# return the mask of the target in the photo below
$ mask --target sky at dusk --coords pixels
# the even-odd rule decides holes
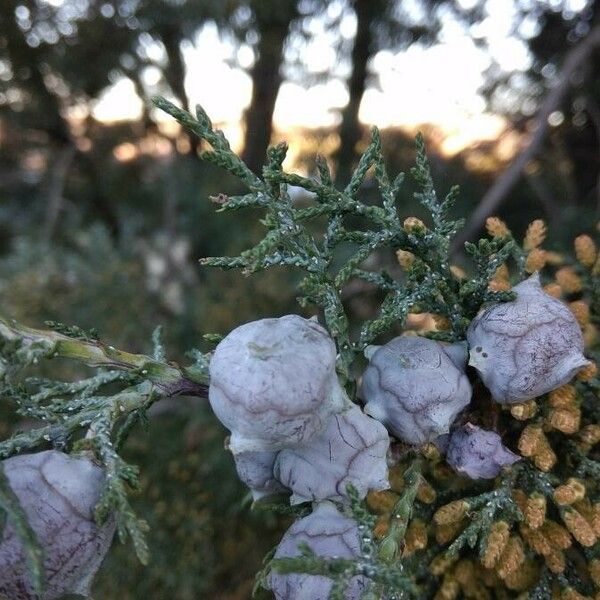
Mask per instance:
[[[484,74],[493,59],[501,70],[513,72],[528,69],[530,58],[525,45],[510,34],[515,24],[512,3],[505,0],[492,0],[487,3],[487,19],[469,31],[448,16],[438,43],[430,47],[415,44],[403,52],[380,51],[371,62],[373,82],[365,94],[360,112],[361,121],[382,127],[397,126],[413,130],[422,124],[432,124],[442,131],[442,149],[451,155],[477,139],[495,139],[505,126],[502,118],[487,111],[486,104],[479,91],[485,79]],[[243,112],[250,100],[251,80],[243,69],[252,65],[253,53],[249,46],[236,47],[232,42],[220,38],[216,26],[209,24],[198,33],[194,43],[184,49],[187,69],[186,88],[194,104],[199,102],[227,134],[234,146],[239,146],[241,139],[240,123]],[[327,81],[307,86],[287,79],[280,88],[274,116],[275,127],[284,134],[297,128],[331,126],[338,122],[340,110],[347,101],[344,66],[333,49],[331,35],[340,35],[350,40],[354,36],[356,24],[352,13],[342,17],[338,30],[333,33],[317,20],[311,25],[312,40],[299,49],[307,73],[327,71],[335,75]],[[118,120],[138,117],[142,106],[129,79],[119,79],[102,95],[93,108],[94,115],[101,120]],[[150,88],[157,84],[158,70],[149,66],[144,73],[145,84]],[[535,35],[537,24],[527,22],[521,25],[521,35]],[[145,52],[159,60],[160,50],[149,43]],[[472,37],[486,38],[488,51],[477,47]],[[570,7],[575,12],[583,7],[585,0],[571,0]],[[331,10],[343,10],[342,4],[333,2]],[[473,0],[463,0],[467,8]]]

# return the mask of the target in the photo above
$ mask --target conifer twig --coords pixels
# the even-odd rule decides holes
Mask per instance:
[[[206,397],[208,380],[207,375],[192,368],[182,368],[175,364],[157,360],[143,354],[134,354],[117,349],[98,340],[71,337],[55,331],[30,328],[19,323],[0,317],[0,339],[19,343],[19,352],[27,352],[48,358],[60,357],[74,360],[92,367],[122,370],[139,375],[156,385],[167,397],[182,394],[191,396]]]

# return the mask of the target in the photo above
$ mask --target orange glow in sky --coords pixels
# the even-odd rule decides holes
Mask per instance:
[[[485,102],[478,91],[485,81],[484,72],[490,63],[490,56],[475,45],[468,33],[455,24],[449,23],[442,33],[440,43],[428,48],[416,45],[403,52],[380,51],[369,65],[379,81],[365,92],[359,118],[368,125],[404,127],[411,131],[424,124],[432,125],[440,131],[442,151],[451,156],[476,141],[496,139],[505,127],[504,119],[487,111]],[[198,34],[193,45],[184,50],[187,69],[186,90],[193,103],[200,103],[215,122],[225,131],[234,147],[240,148],[242,138],[241,125],[243,113],[250,100],[252,80],[242,69],[231,65],[232,45],[220,39],[215,25],[207,25]],[[274,126],[281,135],[303,128],[335,126],[339,121],[339,114],[348,99],[345,83],[337,77],[326,82],[306,87],[286,80],[280,88],[274,115]],[[490,16],[480,26],[480,31],[491,39],[496,59],[505,70],[525,69],[529,58],[523,46],[508,35],[512,17],[508,2],[491,0],[488,12]],[[94,104],[93,113],[96,118],[107,121],[138,118],[143,104],[135,93],[133,83],[124,78],[114,83]],[[331,45],[326,37],[317,35],[302,54],[307,70],[312,71],[335,65],[336,57],[331,55]],[[151,67],[144,72],[145,85],[150,89],[158,83],[158,70]],[[252,50],[243,46],[237,53],[237,59],[244,67],[252,63]],[[352,35],[353,22],[344,24]]]

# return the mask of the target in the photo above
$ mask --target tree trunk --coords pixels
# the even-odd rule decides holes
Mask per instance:
[[[101,164],[97,165],[95,158],[91,152],[78,152],[75,157],[78,166],[89,179],[91,192],[90,199],[91,207],[95,214],[106,226],[113,240],[117,240],[120,233],[120,222],[116,211],[104,190],[103,168]],[[101,163],[104,157],[100,157]]]
[[[193,108],[191,105],[185,89],[185,79],[186,71],[181,48],[182,34],[177,27],[167,27],[163,28],[160,35],[166,51],[169,63],[164,72],[165,77],[173,93],[180,103],[183,108],[193,113]],[[187,133],[190,145],[190,154],[196,156],[199,144],[199,138],[194,134],[189,132]]]
[[[132,81],[136,93],[142,102],[142,113],[140,121],[140,127],[141,133],[140,137],[144,136],[152,131],[157,131],[156,123],[152,120],[150,109],[150,102],[141,78],[141,69],[139,65],[131,69],[126,69],[122,67],[124,74]]]
[[[337,163],[337,181],[345,184],[349,179],[354,167],[357,156],[356,147],[362,136],[362,128],[359,121],[359,109],[366,87],[368,75],[368,62],[374,51],[373,27],[375,19],[382,9],[379,0],[354,0],[352,4],[357,18],[357,30],[351,57],[352,70],[348,84],[349,101],[342,113],[342,121],[340,127],[340,145],[334,157]]]
[[[268,10],[263,0],[253,0],[252,5],[260,37],[257,48],[258,55],[250,74],[253,82],[251,101],[245,115],[245,124],[246,128],[242,158],[253,172],[260,173],[272,135],[272,119],[277,96],[282,80],[281,67],[285,42],[288,35],[291,22],[298,16],[296,1],[286,0]]]

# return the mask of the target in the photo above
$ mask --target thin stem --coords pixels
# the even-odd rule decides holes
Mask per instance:
[[[9,341],[16,341],[27,347],[38,346],[46,349],[45,355],[49,358],[60,357],[77,361],[92,367],[100,367],[136,373],[154,384],[167,396],[183,394],[191,396],[206,397],[208,380],[207,375],[192,368],[181,367],[173,363],[162,362],[145,355],[125,352],[97,340],[87,340],[72,338],[51,330],[44,330],[27,327],[16,322],[0,317],[0,338]]]

